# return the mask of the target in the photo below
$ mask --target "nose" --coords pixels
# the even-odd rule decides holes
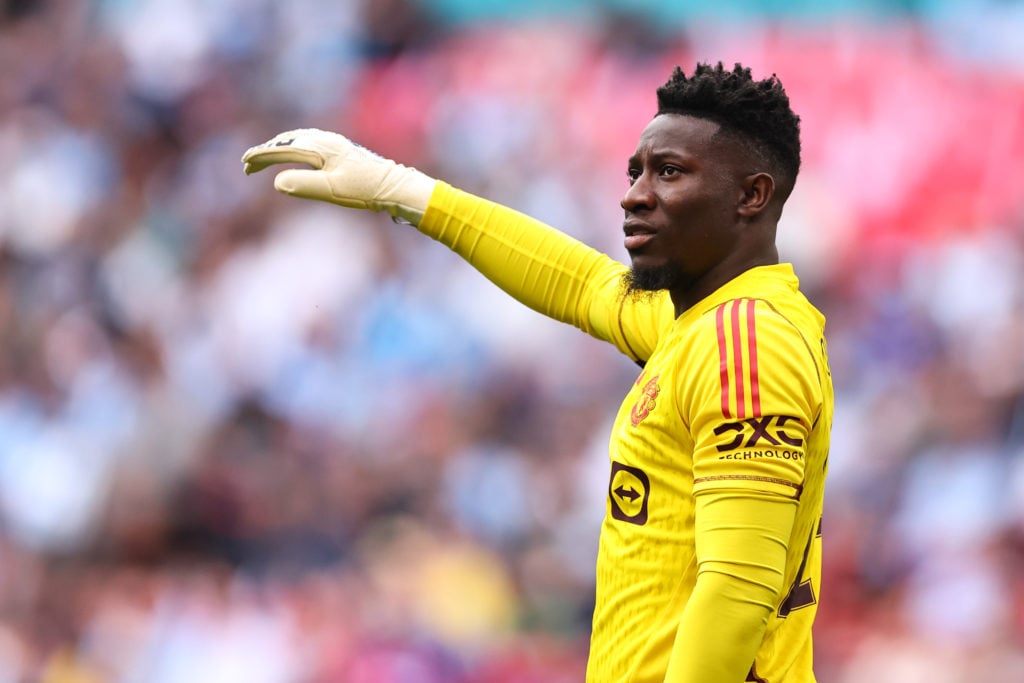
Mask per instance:
[[[647,180],[647,174],[643,173],[633,181],[620,201],[620,205],[626,212],[634,212],[638,210],[653,208],[654,203],[654,199],[650,184]]]

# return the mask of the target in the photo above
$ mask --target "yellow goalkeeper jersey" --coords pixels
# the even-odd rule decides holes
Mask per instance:
[[[797,278],[788,264],[751,268],[676,318],[668,293],[626,296],[621,285],[626,266],[522,214],[439,183],[419,229],[463,256],[496,284],[528,306],[612,344],[643,367],[620,407],[611,435],[607,504],[596,570],[596,600],[587,677],[589,683],[643,683],[665,681],[683,613],[693,593],[698,573],[695,509],[700,496],[728,492],[737,506],[767,495],[794,503],[796,517],[785,543],[785,566],[771,567],[783,577],[783,586],[752,661],[737,661],[752,682],[797,683],[813,682],[811,633],[820,587],[822,506],[833,404],[822,315],[800,293]],[[701,638],[708,644],[718,636],[715,613],[703,616]]]
[[[670,318],[649,344],[650,315],[642,307],[637,322],[634,307],[621,307],[622,349],[646,363],[618,411],[611,438],[607,514],[602,528],[597,569],[597,588],[588,681],[662,681],[681,613],[696,580],[693,501],[701,492],[724,488],[771,493],[799,500],[784,572],[786,591],[770,620],[747,681],[813,682],[811,634],[820,582],[821,550],[820,524],[832,412],[832,391],[823,332],[824,318],[799,292],[797,280],[788,264],[751,269],[675,319]],[[671,311],[671,301],[659,304]]]

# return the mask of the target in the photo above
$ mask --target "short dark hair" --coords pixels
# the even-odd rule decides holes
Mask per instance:
[[[770,166],[776,179],[782,200],[789,195],[798,174],[801,162],[800,119],[791,109],[789,99],[780,81],[775,74],[765,80],[754,80],[750,69],[737,62],[730,72],[719,62],[714,66],[704,63],[697,63],[693,75],[688,77],[677,65],[667,82],[657,89],[658,114],[683,114],[716,122],[726,131],[743,137]]]

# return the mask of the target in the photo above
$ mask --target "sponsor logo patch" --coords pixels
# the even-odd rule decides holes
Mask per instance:
[[[648,475],[642,470],[612,460],[609,487],[609,496],[612,517],[617,520],[638,525],[644,525],[648,518],[648,501],[650,490],[650,481]]]

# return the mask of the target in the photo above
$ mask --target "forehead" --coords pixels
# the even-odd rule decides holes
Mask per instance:
[[[720,138],[715,138],[721,127],[718,123],[705,119],[683,114],[666,113],[655,116],[645,128],[641,134],[637,144],[636,155],[676,153],[698,156],[708,153],[719,146]]]

